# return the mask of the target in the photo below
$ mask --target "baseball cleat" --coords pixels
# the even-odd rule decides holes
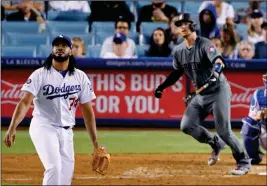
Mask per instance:
[[[213,150],[211,154],[211,156],[208,160],[208,165],[211,166],[215,164],[216,164],[216,163],[219,159],[220,161],[219,156],[222,149],[218,149],[220,150]]]
[[[249,168],[244,167],[240,166],[239,166],[230,172],[232,173],[230,174],[235,175],[244,175],[248,173],[249,172]]]

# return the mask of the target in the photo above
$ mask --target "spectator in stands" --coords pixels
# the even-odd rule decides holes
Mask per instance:
[[[86,48],[84,40],[83,40],[79,37],[73,37],[72,40],[72,55],[75,57],[85,57],[86,53]]]
[[[260,8],[260,3],[263,1],[255,0],[250,0],[249,3],[249,7],[247,8],[240,8],[236,10],[235,21],[235,23],[247,24],[248,22],[249,16],[253,11],[257,9],[259,10]]]
[[[224,44],[222,40],[218,38],[212,38],[210,39],[215,46],[217,50],[220,54],[223,54],[224,52]]]
[[[250,18],[248,24],[248,41],[252,42],[254,44],[259,43],[257,42],[264,41],[265,39],[264,32],[261,26],[262,25],[264,21],[263,17],[263,13],[259,10],[255,10],[250,14]]]
[[[1,20],[2,22],[5,18],[5,9],[3,5],[1,5]]]
[[[224,50],[222,54],[225,58],[234,58],[236,49],[236,46],[239,41],[239,38],[235,30],[235,26],[232,24],[225,24],[222,29],[222,30],[221,34],[224,45]]]
[[[174,23],[178,20],[179,16],[180,15],[177,15],[172,17],[169,23],[169,28],[165,30],[167,42],[168,42],[170,48],[172,48],[176,45],[181,44],[179,43],[183,42],[183,37],[181,37],[178,31],[178,29],[175,25]]]
[[[142,7],[140,10],[139,17],[137,23],[137,32],[140,32],[140,26],[142,22],[169,22],[172,17],[176,15],[177,15],[177,9],[174,7],[169,5],[164,1],[166,0],[153,0],[151,5],[147,5]]]
[[[127,51],[126,53],[128,43],[127,42],[127,36],[125,34],[121,33],[116,33],[113,38],[112,48],[112,52],[108,52],[102,57],[105,58],[135,58],[135,56],[129,55],[127,55]]]
[[[151,57],[169,57],[171,53],[171,49],[168,45],[168,40],[167,42],[166,37],[165,30],[162,28],[158,28],[153,31],[150,41],[150,46],[147,52],[146,56]]]
[[[255,48],[255,58],[260,59],[267,59],[267,22],[264,22],[261,26],[263,30],[264,33],[265,31],[264,37],[265,35],[265,40],[260,42],[256,43]]]
[[[128,36],[129,35],[129,31],[131,27],[131,23],[126,19],[124,17],[120,17],[116,20],[115,25],[115,33],[120,33],[121,31],[124,35]],[[105,40],[102,45],[101,50],[100,57],[102,57],[108,52],[112,52],[113,36],[111,36],[106,39]],[[135,53],[136,47],[135,42],[131,39],[127,37],[126,43],[127,41],[127,47],[126,54],[129,56],[133,56],[137,55]]]
[[[134,16],[132,12],[130,10],[128,6],[125,1],[92,1],[91,4],[91,11],[92,11],[90,16],[89,19],[90,31],[92,22],[97,21],[116,21],[119,17],[123,17],[129,22],[133,22],[134,20]]]
[[[244,40],[240,42],[237,46],[238,54],[237,58],[247,60],[253,59],[253,58],[255,54],[255,49],[254,44],[253,44],[250,42],[246,40]]]
[[[42,32],[44,29],[45,31],[45,21],[42,16],[40,12],[33,6],[33,2],[30,0],[21,0],[20,4],[19,8],[20,7],[19,11],[12,13],[8,14],[6,18],[7,21],[37,21],[40,23]]]
[[[209,5],[211,4],[215,6],[217,14],[217,24],[220,25],[224,25],[226,23],[234,23],[234,19],[235,15],[233,6],[225,2],[222,1],[224,0],[215,0],[211,1],[204,1],[200,6],[198,11],[199,13]]]
[[[220,38],[220,30],[216,22],[217,17],[217,13],[214,5],[210,4],[200,12],[199,16],[200,28],[199,35],[206,38],[210,39],[211,38]]]
[[[91,10],[88,1],[49,1],[49,5],[51,10],[60,11],[74,11],[86,13],[91,13]]]
[[[12,0],[10,1],[3,1],[2,4],[4,6],[5,10],[11,10],[15,11],[21,9],[21,0]],[[42,1],[34,1],[33,3],[33,7],[37,9],[39,12],[43,13],[45,9],[44,4],[44,2]]]

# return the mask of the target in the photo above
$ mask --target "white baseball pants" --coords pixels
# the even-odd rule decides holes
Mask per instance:
[[[71,185],[72,180],[74,172],[74,156],[73,135],[73,131],[71,128],[66,130],[66,129],[59,127],[53,126],[47,123],[38,123],[32,120],[30,127],[29,133],[41,161],[45,169],[43,181],[43,185]]]

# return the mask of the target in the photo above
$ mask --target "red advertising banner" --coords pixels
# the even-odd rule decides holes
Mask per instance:
[[[151,119],[181,119],[182,116],[185,109],[185,105],[182,101],[182,99],[185,94],[185,78],[183,77],[172,86],[165,91],[162,99],[157,99],[153,96],[153,92],[158,85],[165,80],[166,77],[169,73],[169,71],[152,71],[130,70],[125,71],[121,70],[85,70],[93,85],[93,87],[97,97],[93,102],[95,113],[97,118],[104,118]],[[32,70],[6,70],[2,70],[2,77],[1,84],[2,88],[1,93],[1,99],[2,117],[11,117],[16,105],[23,94],[20,90],[22,86],[32,72]],[[83,116],[78,108],[76,115],[78,118]],[[33,106],[27,114],[30,118],[32,112]]]
[[[161,99],[156,99],[153,95],[154,90],[166,77],[169,73],[169,71],[125,70],[85,70],[93,85],[97,98],[93,103],[96,116],[98,118],[153,119],[167,119],[171,120],[176,119],[181,119],[185,109],[185,105],[182,100],[186,93],[185,90],[185,75],[171,87],[165,90]],[[225,74],[231,86],[232,93],[231,118],[238,120],[247,115],[251,97],[256,89],[263,87],[262,74],[258,72],[226,72]],[[16,105],[22,96],[23,95],[20,90],[22,86],[33,71],[32,70],[6,69],[2,69],[1,90],[1,101],[2,117],[11,117]],[[78,117],[82,117],[80,110],[78,108],[76,115]],[[30,118],[33,109],[33,106],[27,114]]]

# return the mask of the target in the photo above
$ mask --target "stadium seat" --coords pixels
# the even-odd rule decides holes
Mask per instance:
[[[95,33],[100,32],[108,32],[109,34],[114,33],[115,33],[115,23],[113,22],[104,22],[96,21],[98,22],[93,22],[92,24],[92,28],[91,32]],[[133,21],[131,24],[131,27],[130,32],[135,32],[136,30],[136,25]]]
[[[94,34],[92,33],[79,34],[73,33],[57,32],[55,32],[50,35],[51,37],[51,41],[57,36],[61,34],[65,35],[71,38],[76,37],[80,37],[83,41],[84,39],[85,44],[88,45],[93,45],[95,44],[94,39]]]
[[[162,22],[142,22],[141,25],[141,32],[146,35],[151,35],[156,28],[161,27],[164,29],[167,29],[168,27],[168,23]]]
[[[202,2],[200,1],[184,1],[184,6],[183,10],[185,11],[182,11],[186,13],[190,13],[190,14],[192,18],[195,22],[198,22],[198,11],[200,6]]]
[[[47,57],[51,54],[52,48],[52,46],[50,45],[40,45],[38,48],[37,56],[40,57]]]
[[[135,43],[135,44],[139,44],[139,34],[137,33],[129,33],[128,37],[132,39]]]
[[[2,46],[2,56],[15,57],[36,57],[36,47],[34,46],[23,46],[19,45],[21,46]]]
[[[95,35],[95,45],[102,45],[106,38],[107,38],[114,35],[113,33],[103,32],[96,32]]]
[[[47,29],[48,29],[50,33],[57,32],[72,33],[79,34],[83,34],[88,33],[89,25],[88,27],[88,22],[84,21],[80,21],[72,22],[71,23],[67,21],[47,21]]]
[[[5,33],[35,33],[39,33],[40,31],[40,24],[36,22],[14,22],[12,21],[8,22],[6,21],[2,21],[2,32]]]
[[[87,46],[87,51],[86,55],[87,57],[98,58],[100,57],[101,46]]]
[[[145,55],[148,49],[149,49],[149,45],[141,45],[143,46],[137,45],[136,48],[136,53],[138,57],[145,57]]]
[[[49,10],[47,14],[47,20],[54,21],[87,21],[90,14],[81,12],[73,12],[71,11],[61,12],[50,10]]]
[[[44,34],[36,33],[38,34],[18,33],[6,33],[5,35],[6,39],[5,40],[5,44],[10,45],[36,45],[45,44],[49,44],[49,38],[48,34]]]

